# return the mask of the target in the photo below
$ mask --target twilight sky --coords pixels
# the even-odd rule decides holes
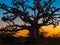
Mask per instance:
[[[0,3],[3,3],[9,6],[13,6],[11,4],[11,0],[0,0]],[[1,17],[4,15],[2,13],[5,11],[0,9],[0,27],[5,24],[7,24],[5,22],[1,21]],[[53,6],[58,7],[59,9],[60,5],[60,0],[54,0],[57,1],[53,3]],[[32,5],[33,0],[29,0],[29,3],[27,4]],[[17,22],[20,21],[19,24],[21,23],[20,19],[16,19],[15,21]],[[29,9],[28,11],[31,13],[32,13]]]

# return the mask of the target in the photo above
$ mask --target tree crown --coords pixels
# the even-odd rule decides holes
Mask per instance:
[[[33,0],[32,5],[28,5],[29,0],[11,0],[12,2],[11,4],[12,6],[9,6],[5,4],[4,3],[2,4],[0,3],[0,9],[2,9],[5,10],[6,12],[2,13],[7,16],[2,17],[2,20],[6,22],[13,22],[18,16],[24,23],[28,23],[28,24],[33,25],[34,24],[35,25],[43,26],[43,25],[50,25],[50,24],[53,24],[54,25],[54,27],[57,26],[59,24],[59,20],[57,20],[60,16],[59,16],[60,14],[56,14],[56,12],[60,11],[60,8],[56,8],[56,7],[52,6],[52,4],[55,2],[55,0],[48,0],[48,1],[45,1],[45,0]],[[30,14],[31,12],[33,12],[33,14]],[[39,23],[39,20],[40,20],[40,23]],[[57,15],[58,15],[58,18]],[[9,14],[9,15],[8,14]],[[11,14],[11,15],[10,14]],[[10,15],[10,16],[9,15]]]

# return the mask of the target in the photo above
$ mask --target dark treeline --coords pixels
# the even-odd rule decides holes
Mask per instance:
[[[29,37],[20,37],[22,36],[18,37],[14,37],[13,35],[4,33],[0,33],[0,45],[60,45],[60,37],[45,37],[42,35],[40,35],[39,41],[40,42],[36,44],[35,42],[29,42]]]

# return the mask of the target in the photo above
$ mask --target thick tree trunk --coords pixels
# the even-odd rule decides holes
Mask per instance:
[[[29,29],[30,33],[30,42],[34,43],[38,43],[39,41],[39,28],[36,26],[35,28],[34,26]]]

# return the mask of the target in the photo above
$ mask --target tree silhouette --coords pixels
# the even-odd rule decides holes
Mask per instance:
[[[55,0],[48,0],[48,1],[45,1],[45,0],[33,0],[33,4],[32,5],[28,5],[29,0],[11,0],[12,2],[11,4],[12,6],[9,6],[3,3],[2,4],[0,3],[0,9],[2,9],[5,10],[6,12],[3,13],[3,15],[7,15],[2,17],[2,19],[4,22],[13,22],[13,25],[12,26],[14,26],[15,25],[13,21],[17,18],[19,17],[25,24],[31,24],[27,26],[27,25],[21,25],[22,26],[16,25],[16,27],[21,27],[22,29],[28,29],[30,31],[30,38],[32,41],[37,41],[39,39],[39,28],[43,26],[46,26],[51,24],[54,25],[54,27],[57,26],[59,24],[59,21],[58,18],[60,18],[60,16],[59,16],[60,14],[55,13],[57,12],[60,11],[60,8],[57,8],[51,5],[55,2]],[[33,12],[33,14],[30,14],[30,13]],[[31,12],[29,12],[31,10]],[[32,6],[32,5],[34,5]],[[8,15],[8,14],[10,14]],[[9,24],[10,25],[10,23]],[[10,15],[10,16],[9,16]]]

